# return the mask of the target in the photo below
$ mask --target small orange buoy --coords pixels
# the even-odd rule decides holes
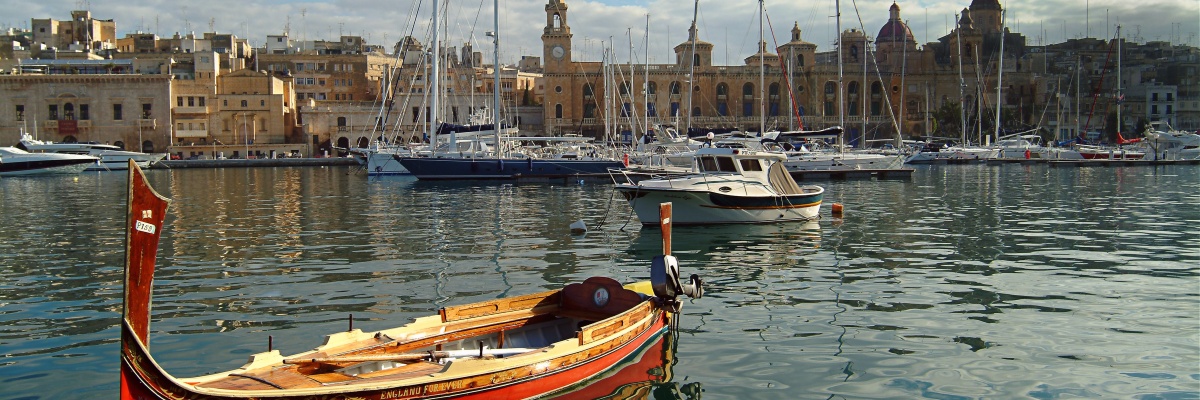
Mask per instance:
[[[832,216],[837,218],[841,218],[843,214],[843,205],[839,203],[833,203],[831,207],[831,212]]]

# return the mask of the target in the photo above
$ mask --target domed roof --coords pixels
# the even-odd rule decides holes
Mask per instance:
[[[1003,8],[998,0],[973,0],[969,8],[972,10],[1000,10]]]
[[[915,41],[910,29],[903,21],[894,20],[892,21],[888,21],[880,30],[876,38],[877,42],[881,43],[888,42],[910,42]]]
[[[890,16],[889,20],[880,30],[876,37],[877,43],[896,42],[911,42],[915,41],[910,29],[903,21],[900,17],[900,8],[895,2],[890,8]]]

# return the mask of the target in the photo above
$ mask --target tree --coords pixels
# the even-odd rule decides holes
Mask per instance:
[[[961,129],[961,104],[956,102],[946,102],[940,107],[932,112],[931,117],[936,123],[937,131],[931,132],[931,135],[938,135],[944,137],[957,137]]]
[[[1116,142],[1116,134],[1122,130],[1119,126],[1119,122],[1115,111],[1110,111],[1106,116],[1105,120],[1104,135],[1103,141],[1114,143]]]

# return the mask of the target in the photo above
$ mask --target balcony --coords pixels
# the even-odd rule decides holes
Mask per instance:
[[[180,138],[207,138],[208,134],[207,130],[176,130],[175,137]]]
[[[175,107],[174,110],[175,114],[207,114],[208,112],[207,107],[201,106],[196,107]]]

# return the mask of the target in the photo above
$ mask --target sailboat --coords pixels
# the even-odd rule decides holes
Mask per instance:
[[[500,74],[499,51],[500,47],[499,24],[499,3],[495,1],[494,39],[493,84],[494,105],[492,109],[493,114],[494,132],[490,154],[482,157],[466,157],[453,153],[439,153],[435,147],[430,157],[394,157],[417,178],[423,180],[450,180],[556,178],[598,176],[608,176],[610,170],[624,167],[623,163],[615,160],[592,157],[558,157],[554,158],[514,157],[505,153],[503,141],[517,138],[501,138],[502,123],[499,115],[500,93]],[[440,43],[438,39],[438,22],[437,11],[435,6],[432,74],[435,78],[431,79],[432,113],[436,133],[445,125],[440,120],[439,97],[439,73]],[[431,143],[437,143],[437,133]],[[528,141],[540,138],[520,138]]]
[[[152,286],[159,242],[169,201],[154,190],[139,167],[130,160],[126,227],[124,296],[121,332],[120,399],[328,399],[525,398],[554,395],[577,388],[577,383],[605,375],[622,361],[636,357],[655,346],[682,308],[681,296],[702,297],[702,281],[694,274],[685,283],[679,280],[678,261],[670,255],[671,203],[660,205],[660,224],[665,252],[651,261],[650,281],[625,286],[609,277],[593,277],[555,290],[443,308],[436,313],[396,328],[371,333],[356,329],[329,334],[319,348],[286,357],[274,349],[251,355],[248,363],[236,369],[198,377],[178,378],[168,374],[149,352]]]

